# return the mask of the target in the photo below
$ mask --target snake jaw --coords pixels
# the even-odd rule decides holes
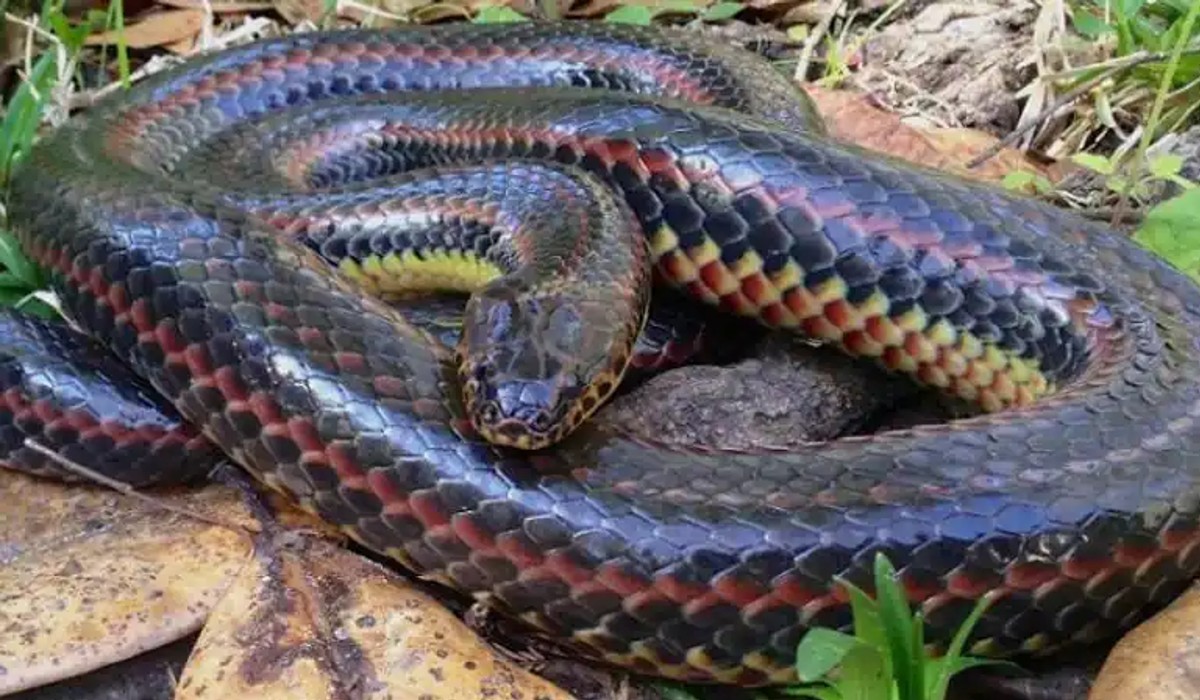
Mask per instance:
[[[515,381],[498,384],[490,393],[493,398],[487,399],[475,398],[478,408],[472,412],[475,428],[491,442],[521,449],[534,450],[549,446],[566,434],[571,426],[563,422],[567,415],[566,402],[555,399],[556,389],[550,381]]]

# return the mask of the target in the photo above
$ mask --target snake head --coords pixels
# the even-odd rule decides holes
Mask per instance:
[[[467,411],[477,431],[492,443],[525,449],[538,449],[557,442],[578,427],[616,387],[625,368],[633,338],[610,302],[565,290],[531,291],[503,277],[480,289],[467,304],[458,352],[460,374]]]

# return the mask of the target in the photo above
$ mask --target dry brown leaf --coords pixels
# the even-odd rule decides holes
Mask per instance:
[[[411,14],[414,21],[421,23],[431,23],[459,19],[468,19],[472,16],[467,2],[442,1],[424,5],[414,9]]]
[[[420,0],[367,0],[362,2],[353,2],[339,3],[338,12],[338,17],[349,20],[360,26],[369,26],[373,28],[389,28],[407,23],[407,19],[414,6],[420,4]]]
[[[865,94],[842,90],[833,90],[806,84],[805,89],[813,98],[832,136],[871,149],[944,171],[979,180],[1000,181],[1009,173],[1022,170],[1041,175],[1054,182],[1061,178],[1062,170],[1031,160],[1018,150],[1006,148],[974,170],[966,168],[965,164],[994,145],[998,140],[989,134],[971,129],[921,129],[904,123],[900,116],[875,106]]]
[[[162,47],[172,53],[179,56],[190,56],[196,49],[198,41],[198,37],[190,37],[180,41],[167,44]]]
[[[0,469],[0,635],[0,695],[90,671],[186,636],[197,630],[231,579],[249,558],[249,538],[237,528],[224,527],[164,510],[153,505],[103,489],[76,485],[66,486]],[[217,485],[161,497],[162,502],[236,522],[253,522],[235,490]]]
[[[121,38],[129,48],[140,49],[156,47],[174,43],[196,36],[201,30],[206,17],[204,11],[193,9],[174,9],[152,14],[145,19],[125,27],[122,32],[112,30],[91,35],[85,40],[88,45],[115,44]]]
[[[325,17],[326,11],[326,3],[322,0],[277,0],[272,7],[285,19],[287,23],[293,26],[307,21],[319,25]]]
[[[266,529],[237,488],[215,484],[146,492],[152,502],[118,494],[106,488],[60,484],[0,468],[0,631],[0,694],[81,674],[184,637],[198,629],[234,573],[247,562],[251,534]],[[259,494],[276,528],[336,541],[345,540],[340,531],[271,491]]]
[[[1193,586],[1165,609],[1124,636],[1113,648],[1099,672],[1090,691],[1089,700],[1193,700],[1200,696],[1200,628],[1200,586]]]
[[[474,699],[487,697],[556,700],[572,697],[563,690],[500,657],[442,605],[401,578],[344,549],[316,539],[288,538],[260,543],[253,565],[245,567],[210,617],[182,674],[176,700],[253,696],[257,700],[336,697],[352,688],[362,698],[426,698],[430,700]]]

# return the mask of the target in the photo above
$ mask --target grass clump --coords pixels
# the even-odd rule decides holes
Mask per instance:
[[[952,677],[965,670],[985,665],[1012,665],[1003,661],[973,657],[964,653],[971,632],[994,598],[989,596],[980,598],[941,656],[931,654],[924,643],[924,615],[911,609],[894,566],[884,554],[878,553],[873,566],[874,599],[850,581],[839,580],[849,597],[853,621],[853,635],[821,627],[808,631],[797,647],[795,665],[797,684],[759,694],[759,700],[773,700],[784,697],[818,700],[945,700]],[[680,687],[660,685],[660,693],[668,700],[695,700],[695,696]]]

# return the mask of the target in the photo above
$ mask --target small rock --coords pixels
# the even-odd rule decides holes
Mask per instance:
[[[1090,700],[1192,700],[1200,696],[1200,611],[1200,587],[1193,586],[1163,610],[1131,631],[1118,642],[1100,670],[1092,689]]]
[[[633,391],[616,399],[602,411],[603,418],[625,429],[674,444],[717,446],[734,450],[766,445],[784,447],[840,437],[863,429],[873,417],[919,391],[908,379],[892,376],[868,363],[854,360],[830,350],[816,348],[782,338],[771,338],[757,357],[728,367],[702,366],[685,367],[654,377]]]

